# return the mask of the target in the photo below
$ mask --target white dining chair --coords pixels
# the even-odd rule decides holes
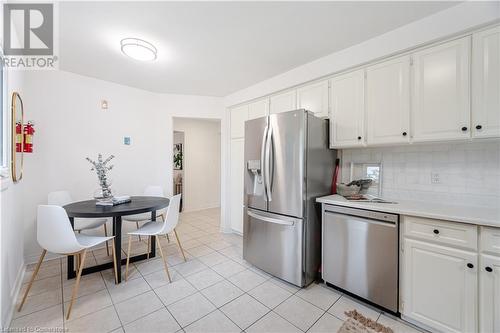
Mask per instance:
[[[104,235],[108,237],[107,228],[107,219],[103,218],[94,219],[90,218],[79,218],[75,219],[75,223],[74,230],[80,233],[85,230],[89,230],[98,228],[103,226],[104,230]],[[63,207],[68,204],[73,202],[69,191],[64,190],[60,191],[56,191],[48,193],[48,205],[55,205]],[[109,250],[109,245],[106,241],[106,251],[108,256],[110,255]]]
[[[19,313],[24,304],[44,258],[47,252],[63,255],[74,255],[80,257],[79,263],[77,266],[77,273],[75,285],[73,289],[70,303],[67,312],[66,319],[69,319],[74,301],[77,295],[82,272],[86,256],[88,249],[113,239],[115,236],[106,237],[96,236],[92,236],[81,234],[75,234],[72,228],[66,212],[62,207],[55,205],[39,205],[37,213],[37,241],[43,250],[18,309]],[[117,274],[117,268],[114,241],[112,241],[112,250],[114,267],[115,283],[118,283]]]
[[[177,240],[178,245],[181,251],[184,261],[187,261],[177,233],[175,229],[179,220],[179,208],[181,195],[179,194],[170,198],[170,202],[166,210],[166,216],[163,222],[155,222],[151,221],[146,223],[137,230],[129,233],[126,267],[125,276],[125,280],[127,280],[131,248],[131,238],[135,235],[148,236],[148,245],[151,236],[155,236],[160,253],[163,260],[166,273],[169,280],[171,283],[171,280],[167,265],[166,252],[164,255],[161,245],[160,236],[164,236],[173,231]]]
[[[131,222],[136,222],[136,228],[139,229],[140,225],[138,224],[145,222],[151,221],[151,213],[141,213],[143,214],[138,214],[123,216],[122,221]],[[164,197],[163,187],[156,185],[151,185],[144,188],[143,195],[147,196],[151,196]],[[165,218],[165,209],[157,210],[156,217],[161,218],[163,222]],[[138,237],[140,242],[142,240],[140,234]],[[167,238],[168,240],[168,234]]]

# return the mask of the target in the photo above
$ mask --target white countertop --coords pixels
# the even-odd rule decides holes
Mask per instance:
[[[397,200],[396,204],[388,203],[382,203],[362,202],[350,201],[339,195],[328,196],[317,198],[317,202],[341,206],[364,209],[397,214],[402,215],[413,216],[444,220],[488,226],[500,227],[500,207],[484,207],[462,206],[416,201]]]

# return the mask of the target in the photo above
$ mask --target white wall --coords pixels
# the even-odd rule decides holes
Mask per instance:
[[[449,204],[494,207],[500,203],[500,141],[494,141],[481,141],[461,143],[427,144],[417,144],[409,146],[362,149],[347,149],[342,151],[342,161],[341,178],[344,183],[349,182],[350,163],[382,163],[382,197],[398,200],[412,200],[436,202],[444,202]],[[431,184],[431,173],[438,173],[440,177],[440,184]]]
[[[22,182],[15,184],[8,180],[2,180],[0,195],[0,329],[7,326],[14,310],[14,301],[23,277],[24,270],[23,247],[23,201],[24,183]],[[10,126],[10,104],[12,92],[16,91],[22,94],[24,93],[24,73],[19,71],[8,71],[6,74],[5,101],[5,105],[0,107],[5,107],[9,115],[7,128]],[[0,29],[0,46],[3,46],[2,38],[3,34],[3,25]],[[3,7],[0,7],[0,17],[3,17]],[[18,35],[14,35],[15,40]]]
[[[75,200],[88,199],[98,187],[97,179],[85,157],[96,157],[99,152],[105,155],[115,154],[114,167],[110,174],[113,183],[112,188],[116,194],[141,194],[145,185],[156,184],[163,186],[167,194],[172,194],[172,115],[195,114],[209,115],[215,118],[224,116],[222,101],[218,98],[180,95],[160,95],[116,84],[61,71],[28,72],[23,95],[25,108],[28,112],[28,119],[34,121],[36,130],[34,138],[34,153],[25,157],[26,163],[24,183],[26,190],[23,197],[24,205],[24,247],[26,262],[35,262],[40,250],[35,239],[35,215],[37,205],[46,202],[47,192],[63,189],[70,190]],[[109,110],[100,110],[100,99],[106,99],[109,104]],[[131,136],[131,145],[127,146],[123,144],[123,136]]]
[[[225,105],[230,106],[263,96],[298,85],[354,67],[389,55],[407,50],[429,42],[445,38],[500,19],[500,2],[495,1],[485,2],[468,1],[411,23],[369,40],[295,68],[291,70],[236,92],[225,97]]]
[[[183,195],[183,211],[193,211],[207,208],[220,207],[220,158],[221,146],[220,125],[220,121],[207,120],[188,118],[174,118],[174,130],[184,132],[184,162]]]
[[[24,235],[23,228],[23,204],[24,182],[13,183],[9,180],[1,187],[5,187],[0,193],[0,209],[1,213],[0,226],[0,288],[1,302],[0,306],[1,312],[0,327],[4,327],[10,319],[13,309],[13,300],[15,296],[22,279],[22,273],[24,272],[23,245],[23,239]],[[9,72],[7,83],[7,102],[10,103],[10,97],[13,91],[17,91],[22,94],[24,93],[22,72]]]

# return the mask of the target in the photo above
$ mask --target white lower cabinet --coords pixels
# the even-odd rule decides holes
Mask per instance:
[[[480,256],[479,279],[480,298],[479,309],[479,330],[483,333],[496,333],[500,332],[500,257],[481,254]]]
[[[230,222],[232,230],[243,234],[243,221],[244,187],[244,138],[240,139],[235,139],[231,140],[230,145],[230,191],[229,195],[230,213]]]
[[[477,332],[478,328],[477,321],[477,298],[478,292],[477,283],[478,257],[477,253],[411,239],[404,239],[403,255],[404,259],[403,270],[403,315],[413,320],[443,332]]]

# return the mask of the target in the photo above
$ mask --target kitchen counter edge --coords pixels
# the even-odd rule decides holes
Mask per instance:
[[[465,206],[436,204],[427,202],[401,200],[394,204],[390,203],[382,203],[356,202],[350,201],[339,195],[331,195],[317,198],[316,201],[320,203],[382,212],[391,213],[407,216],[411,216],[472,224],[476,225],[500,228],[500,209],[485,207]]]

